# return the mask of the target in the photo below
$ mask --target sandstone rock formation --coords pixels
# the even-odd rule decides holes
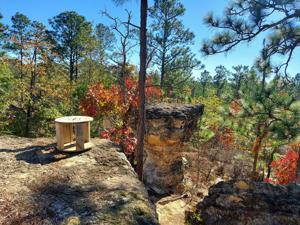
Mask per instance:
[[[96,146],[91,150],[80,154],[65,154],[55,151],[52,139],[29,139],[6,136],[0,138],[0,224],[4,225],[19,224],[36,224],[40,225],[61,224],[98,224],[109,225],[113,224],[122,225],[134,224],[138,225],[147,224],[157,224],[156,214],[153,205],[148,201],[148,197],[143,185],[138,179],[123,153],[118,152],[117,148],[110,142],[106,140],[96,139],[92,140]]]
[[[162,104],[153,105],[146,107],[146,125],[145,148],[144,179],[145,185],[158,194],[166,194],[172,192],[180,191],[182,188],[182,183],[184,174],[183,170],[182,153],[184,149],[183,143],[188,140],[197,124],[199,118],[203,112],[203,105],[171,104],[162,103]]]
[[[221,182],[217,184],[209,189],[209,195],[201,202],[197,205],[198,212],[206,225],[221,225],[225,224],[232,225],[300,225],[300,185],[294,184],[290,184],[285,186],[281,185],[273,185],[268,183],[244,181],[230,181],[228,182]]]

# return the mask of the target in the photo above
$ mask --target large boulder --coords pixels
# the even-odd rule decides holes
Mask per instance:
[[[151,105],[146,108],[146,124],[145,147],[144,177],[144,181],[147,187],[156,193],[161,195],[171,193],[183,191],[183,182],[184,176],[183,165],[183,152],[186,150],[184,144],[191,136],[197,125],[198,120],[201,116],[204,108],[203,105],[180,104],[176,104],[160,103],[162,104]]]
[[[285,225],[300,225],[300,185],[295,184],[283,185],[275,185],[261,182],[241,181],[229,181],[227,182],[220,182],[210,188],[208,196],[204,198],[204,200],[197,205],[197,212],[201,217],[203,221],[198,223],[200,224],[213,225]]]
[[[133,224],[137,225],[146,224],[158,224],[154,207],[149,201],[147,193],[123,153],[110,142],[102,139],[92,139],[95,147],[89,151],[78,154],[62,153],[55,150],[54,139],[29,139],[6,136],[0,138],[0,224],[39,224],[43,225],[50,224],[110,224]]]

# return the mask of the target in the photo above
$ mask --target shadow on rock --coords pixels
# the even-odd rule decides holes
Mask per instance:
[[[59,178],[55,181],[50,181],[36,189],[32,198],[34,202],[30,204],[35,206],[34,215],[31,216],[32,220],[26,221],[30,223],[43,222],[40,224],[70,224],[74,225],[81,224],[114,224],[153,225],[157,225],[157,224],[144,208],[136,205],[139,201],[138,196],[131,192],[127,192],[125,187],[110,189],[105,185],[100,183],[89,185],[83,185],[68,183],[71,182]]]
[[[30,204],[35,205],[36,210],[33,216],[32,214],[32,221],[25,221],[28,222],[42,222],[42,224],[82,224],[82,222],[92,221],[91,217],[92,218],[99,207],[95,203],[95,196],[93,194],[106,188],[100,184],[90,186],[88,185],[84,186],[76,185],[69,183],[65,180],[50,180],[45,184],[35,188],[34,194],[32,197],[33,202]]]
[[[55,162],[78,155],[83,152],[77,153],[66,153],[58,151],[55,146],[55,143],[43,146],[31,146],[23,148],[12,150],[18,153],[15,156],[17,161],[24,161],[31,164],[39,164],[43,165]],[[6,149],[0,149],[0,153],[1,151]]]

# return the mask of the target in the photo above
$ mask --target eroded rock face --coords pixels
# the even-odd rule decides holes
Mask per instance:
[[[36,224],[40,225],[59,224],[101,224],[105,225],[118,224],[133,224],[137,225],[146,224],[157,224],[156,214],[153,206],[148,200],[148,196],[142,183],[138,180],[136,175],[123,153],[118,152],[117,148],[111,142],[101,139],[91,140],[96,145],[92,150],[78,154],[63,154],[54,150],[54,139],[29,139],[5,136],[0,138],[0,224],[6,225],[17,224]]]
[[[292,225],[300,225],[300,185],[294,184],[284,185],[273,185],[268,183],[244,181],[230,181],[228,182],[221,182],[217,184],[209,189],[209,194],[203,201],[198,204],[197,209],[206,225],[219,225],[223,224],[238,225],[281,225],[285,224]]]
[[[203,112],[203,105],[195,105],[169,104],[163,103],[161,104],[153,105],[146,107],[146,124],[145,147],[144,179],[145,184],[151,189],[158,194],[166,194],[172,192],[180,192],[182,188],[182,183],[184,176],[183,170],[182,153],[184,149],[183,143],[188,140],[197,124],[199,118]]]

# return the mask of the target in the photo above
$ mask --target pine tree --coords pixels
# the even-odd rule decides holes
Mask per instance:
[[[200,84],[201,84],[202,91],[201,93],[203,94],[201,94],[204,98],[206,95],[206,91],[208,87],[211,83],[212,82],[212,78],[210,74],[207,70],[204,70],[201,74],[200,78],[199,79]]]
[[[0,57],[3,56],[5,52],[2,50],[4,43],[4,41],[6,37],[7,26],[4,25],[1,21],[3,17],[1,13],[0,14]]]
[[[160,84],[161,88],[167,87],[168,92],[185,82],[191,77],[192,70],[200,65],[200,61],[196,60],[194,55],[191,51],[190,47],[193,43],[194,35],[189,29],[185,28],[180,18],[185,14],[185,7],[177,0],[156,0],[153,7],[150,8],[150,16],[152,20],[150,35],[151,40],[150,45],[151,52],[154,52],[153,61],[152,63],[159,68],[160,74]]]
[[[82,57],[82,53],[88,45],[92,36],[92,27],[91,23],[86,21],[86,19],[82,16],[73,11],[67,11],[63,12],[49,20],[49,22],[53,30],[50,33],[52,39],[55,44],[55,49],[58,53],[63,62],[67,62],[67,66],[69,71],[69,77],[70,81],[77,80],[79,74],[79,70],[78,65]]]
[[[11,29],[9,31],[9,41],[7,46],[8,50],[9,50],[18,55],[20,64],[20,79],[23,79],[24,75],[24,70],[23,72],[24,66],[24,57],[28,54],[26,50],[26,46],[28,42],[30,35],[30,24],[31,22],[28,17],[22,14],[17,12],[11,19],[12,23]]]
[[[99,55],[99,59],[98,60],[103,64],[105,63],[108,57],[108,52],[111,52],[116,41],[116,38],[114,34],[109,27],[101,23],[100,23],[96,25],[95,30],[95,36],[98,43],[96,48]]]
[[[280,55],[285,56],[284,62],[277,66],[276,70],[280,70],[284,67],[284,72],[287,77],[287,68],[294,52],[300,45],[300,40],[299,35],[300,29],[299,20],[300,16],[299,1],[297,0],[280,1],[266,0],[235,0],[226,8],[224,16],[220,19],[211,14],[204,18],[204,22],[211,27],[222,30],[211,40],[205,41],[201,50],[206,54],[210,55],[216,53],[227,52],[243,42],[250,42],[260,35],[262,34],[269,35],[263,48],[266,50],[266,54],[268,58],[272,57],[274,55]]]
[[[227,79],[230,73],[225,67],[225,66],[220,65],[215,68],[215,74],[213,78],[213,82],[216,88],[216,95],[217,97],[221,97],[223,88],[224,88],[227,81]]]
[[[279,75],[272,76],[270,68],[265,67],[261,67],[256,70],[256,78],[249,80],[247,86],[240,94],[240,100],[235,100],[235,104],[237,104],[239,109],[238,111],[231,111],[233,118],[233,123],[238,133],[244,136],[248,139],[250,147],[254,157],[252,174],[254,178],[257,178],[257,166],[261,152],[265,145],[274,150],[274,149],[287,144],[295,138],[297,137],[299,131],[300,113],[299,106],[300,95],[293,91],[295,87],[295,83],[285,83],[283,77]],[[263,81],[267,77],[270,81],[268,82]]]
[[[259,95],[261,100],[266,98],[265,88],[268,86],[266,79],[267,74],[271,72],[265,69],[270,67],[277,76],[281,70],[285,76],[284,83],[290,82],[288,85],[294,85],[287,72],[288,67],[294,52],[300,45],[299,30],[300,32],[299,21],[300,15],[299,0],[280,1],[264,0],[252,1],[254,0],[235,0],[226,8],[225,13],[222,19],[213,17],[213,14],[209,14],[203,21],[210,26],[222,30],[218,33],[212,39],[205,41],[202,47],[203,52],[208,55],[230,51],[239,44],[245,42],[250,42],[262,34],[268,35],[268,39],[264,39],[262,50],[262,56],[260,62],[263,68]],[[271,66],[270,59],[276,55],[280,55],[286,57],[281,64],[275,66]],[[297,173],[297,182],[300,182],[300,158],[298,164],[299,171]],[[260,142],[258,138],[256,147],[260,148]],[[257,124],[258,128],[263,125]]]
[[[249,68],[248,66],[243,66],[241,65],[237,66],[233,66],[234,73],[231,73],[231,78],[230,76],[229,80],[231,83],[232,88],[234,93],[233,94],[233,95],[235,99],[239,99],[240,97],[240,93],[242,86],[242,85],[246,83],[246,77],[249,72]]]

